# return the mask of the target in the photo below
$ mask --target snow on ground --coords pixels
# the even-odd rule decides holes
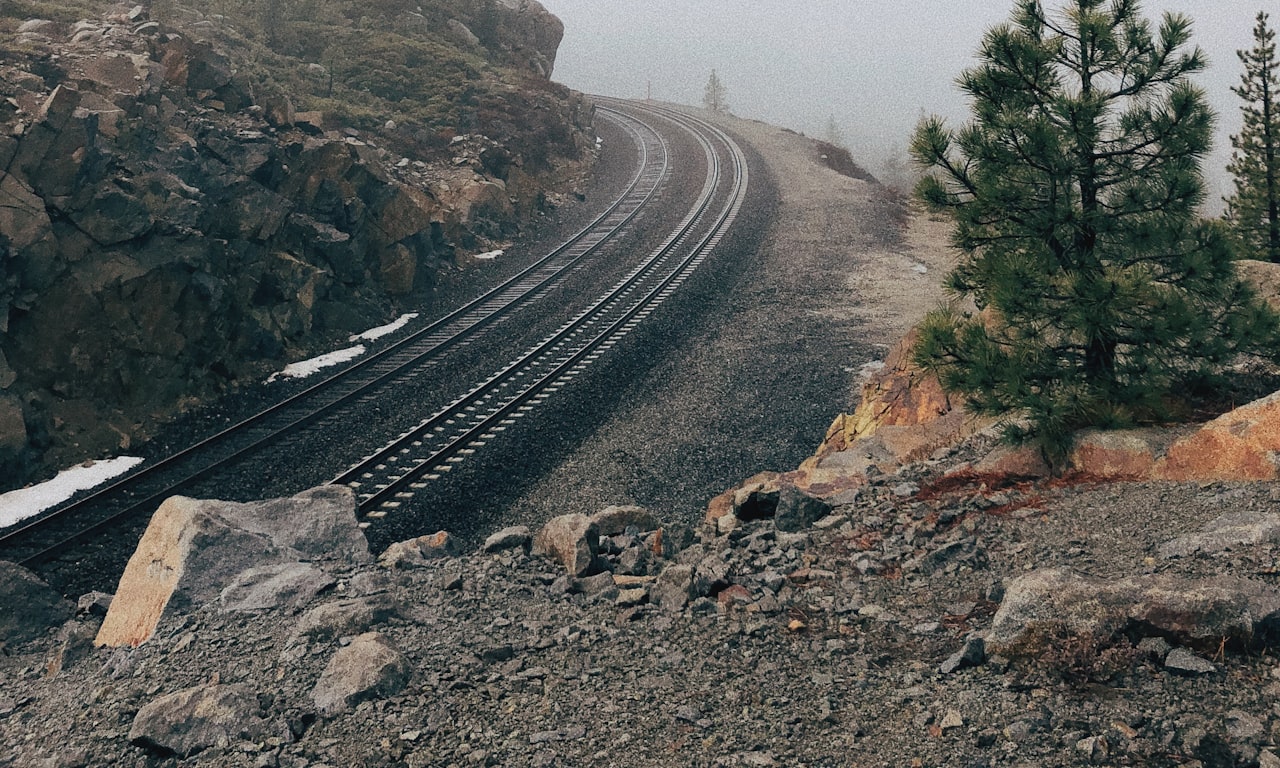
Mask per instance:
[[[370,329],[360,334],[350,336],[349,341],[372,341],[398,331],[411,321],[419,317],[419,313],[410,313],[403,315],[389,324]]]
[[[492,260],[496,259],[504,254],[504,250],[494,250],[486,253],[478,254],[473,257],[477,260]]]
[[[119,457],[114,459],[100,461],[63,470],[53,479],[41,484],[0,494],[0,528],[9,527],[71,498],[76,492],[94,487],[124,473],[143,462],[143,458],[131,457]]]
[[[367,349],[363,344],[352,347],[335,351],[324,355],[287,365],[283,370],[268,377],[267,382],[269,383],[281,378],[302,378],[313,374],[325,368],[347,362],[365,353]]]

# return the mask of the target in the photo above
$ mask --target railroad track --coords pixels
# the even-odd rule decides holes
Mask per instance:
[[[137,516],[151,513],[163,500],[255,454],[259,449],[312,428],[329,426],[340,420],[343,408],[372,401],[389,385],[438,364],[446,352],[472,340],[476,335],[539,299],[631,223],[644,206],[655,198],[670,171],[671,152],[667,141],[649,125],[614,107],[602,106],[597,113],[621,127],[635,142],[639,156],[636,172],[622,193],[596,219],[556,249],[500,285],[458,309],[372,355],[363,358],[273,406],[165,458],[144,464],[131,474],[0,532],[0,556],[33,568],[78,542]]]
[[[362,516],[368,521],[385,517],[409,503],[416,493],[466,460],[585,371],[657,309],[699,267],[733,224],[745,199],[749,176],[744,152],[727,134],[709,123],[677,111],[648,106],[643,109],[659,115],[689,132],[704,150],[708,170],[706,182],[688,215],[663,243],[596,302],[463,395],[331,481],[354,489]]]
[[[626,190],[593,223],[513,278],[461,308],[264,411],[167,458],[147,464],[110,485],[0,533],[0,557],[34,568],[141,516],[150,514],[164,499],[219,474],[273,443],[288,441],[302,431],[341,422],[345,408],[374,401],[390,385],[440,363],[441,356],[547,294],[568,274],[630,224],[644,205],[656,197],[671,168],[669,143],[645,120],[662,119],[689,133],[703,152],[708,170],[706,182],[687,216],[668,237],[601,298],[449,405],[333,480],[355,488],[365,526],[406,504],[414,493],[473,454],[590,367],[658,308],[706,259],[732,224],[743,202],[749,177],[744,154],[726,134],[708,123],[676,111],[601,99],[599,114],[621,126],[637,145],[640,162]]]

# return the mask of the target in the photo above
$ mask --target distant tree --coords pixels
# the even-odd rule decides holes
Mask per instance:
[[[847,141],[841,128],[834,115],[830,115],[828,119],[825,130],[824,140],[828,143],[836,147],[848,150]]]
[[[1192,22],[1183,15],[1165,14],[1157,32],[1142,15],[1137,0],[1067,0],[1063,11],[1050,17],[1037,0],[1019,0],[1011,21],[987,31],[979,54],[980,64],[962,74],[958,84],[971,97],[973,121],[956,132],[935,117],[924,120],[913,137],[911,155],[931,172],[917,185],[917,194],[927,205],[954,217],[953,245],[963,253],[948,286],[983,311],[977,316],[952,308],[932,312],[923,325],[915,359],[938,374],[945,388],[963,393],[976,413],[1027,418],[1029,429],[1006,420],[1006,435],[1019,440],[1034,436],[1051,462],[1061,461],[1075,430],[1087,426],[1116,427],[1168,416],[1168,396],[1209,380],[1238,351],[1263,350],[1276,339],[1278,321],[1234,274],[1232,246],[1224,226],[1202,220],[1195,211],[1205,196],[1199,163],[1211,145],[1212,113],[1203,94],[1187,77],[1206,66],[1200,49],[1187,50]]]
[[[907,192],[918,181],[919,177],[912,165],[906,158],[900,145],[894,145],[886,153],[880,164],[879,180],[886,186],[901,192]]]
[[[718,76],[717,72],[713,69],[705,86],[703,102],[706,109],[715,113],[727,113],[729,109],[727,98],[727,90]]]
[[[1244,122],[1240,134],[1231,137],[1234,153],[1228,169],[1235,177],[1236,192],[1227,202],[1226,218],[1248,250],[1269,261],[1280,262],[1280,71],[1276,56],[1275,33],[1267,27],[1268,14],[1260,11],[1254,31],[1253,49],[1237,51],[1244,68],[1241,86],[1231,89],[1246,102],[1242,107]]]

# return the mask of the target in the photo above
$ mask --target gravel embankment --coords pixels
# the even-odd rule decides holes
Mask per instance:
[[[533,523],[566,511],[590,510],[611,503],[638,503],[674,520],[689,522],[699,515],[707,499],[762,469],[792,469],[814,450],[834,416],[856,403],[855,381],[859,367],[882,358],[889,345],[941,298],[940,271],[946,264],[945,233],[937,223],[921,218],[902,231],[894,219],[902,213],[880,187],[840,175],[822,165],[811,140],[764,124],[728,119],[725,125],[755,152],[752,183],[758,189],[740,221],[749,227],[768,222],[768,229],[743,237],[743,246],[730,246],[708,267],[715,272],[676,308],[653,319],[668,326],[648,342],[649,366],[616,383],[616,404],[608,418],[508,508],[502,519]]]

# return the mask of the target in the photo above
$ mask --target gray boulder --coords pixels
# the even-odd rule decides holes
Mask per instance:
[[[1217,648],[1221,640],[1246,644],[1280,624],[1280,591],[1263,583],[1232,577],[1191,579],[1160,575],[1140,576],[1117,580],[1088,577],[1063,569],[1048,569],[1031,572],[1011,581],[985,641],[989,650],[1006,656],[1037,655],[1049,650],[1062,637],[1073,637],[1097,644],[1107,643],[1128,627],[1144,627],[1148,634],[1172,638],[1188,646]]]
[[[290,498],[246,504],[171,497],[157,510],[125,569],[96,641],[99,646],[138,645],[150,638],[165,611],[185,611],[220,598],[232,610],[259,610],[285,605],[297,609],[332,580],[321,572],[325,566],[361,564],[370,559],[366,542],[356,520],[354,495],[345,487],[327,487],[307,491]]]
[[[243,741],[256,742],[272,735],[288,739],[289,729],[283,721],[270,722],[262,716],[256,694],[246,685],[209,685],[187,689],[160,698],[142,707],[135,717],[129,732],[129,738],[133,743],[151,750],[184,758],[210,748],[225,748]]]
[[[43,636],[51,629],[61,625],[74,614],[75,606],[65,599],[32,572],[12,562],[0,561],[0,606],[5,606],[0,612],[0,643],[23,643]]]
[[[380,633],[366,633],[355,638],[349,645],[338,650],[326,667],[311,694],[312,700],[320,714],[327,716],[337,715],[363,701],[395,695],[405,687],[411,675],[410,664],[400,652]]]
[[[312,608],[300,617],[292,633],[294,639],[304,638],[308,640],[326,642],[341,637],[356,635],[366,632],[375,625],[386,621],[399,613],[398,606],[388,594],[369,597],[325,603]]]

